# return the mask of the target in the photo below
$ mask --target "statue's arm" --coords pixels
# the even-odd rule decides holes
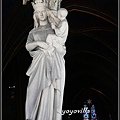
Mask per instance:
[[[38,42],[36,41],[34,42],[26,43],[26,46],[25,46],[27,50],[27,51],[31,51],[35,49],[38,45]]]
[[[43,49],[47,49],[48,46],[47,43],[40,41],[34,41],[33,35],[31,34],[29,34],[27,40],[26,46],[25,46],[27,50],[27,51],[31,51],[35,49],[37,47],[39,47]]]
[[[29,51],[31,51],[37,47],[39,47],[43,49],[47,49],[48,48],[48,44],[47,44],[44,42],[38,41],[34,41],[36,42],[33,42],[26,44],[26,49]]]

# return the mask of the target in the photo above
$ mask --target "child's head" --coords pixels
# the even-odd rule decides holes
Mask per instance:
[[[68,11],[64,8],[60,8],[58,11],[58,18],[61,20],[65,19],[68,13]]]

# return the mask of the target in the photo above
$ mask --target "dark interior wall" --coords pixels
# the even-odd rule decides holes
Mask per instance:
[[[117,15],[117,1],[111,1],[113,0],[105,1],[92,2],[75,0],[77,1],[68,0],[70,1],[64,0],[62,3],[62,7],[65,7],[69,12],[67,18],[69,25],[69,34],[66,43],[67,52],[65,56],[66,78],[66,82],[65,86],[64,95],[63,109],[66,110],[72,109],[71,110],[79,109],[84,106],[84,102],[90,98],[96,106],[97,114],[100,120],[110,120],[109,114],[113,120],[117,120],[118,94],[118,38]],[[29,2],[26,6],[22,6],[22,1],[18,0],[18,1],[13,0],[11,1],[4,0],[3,3],[3,66],[3,79],[2,83],[3,89],[3,119],[6,120],[9,118],[11,120],[24,120],[25,116],[25,105],[26,93],[28,78],[25,74],[30,64],[32,59],[29,55],[25,48],[25,45],[28,33],[33,27],[33,20],[32,18],[33,10]],[[77,114],[69,117],[72,120],[80,119],[81,116]],[[63,116],[63,120],[67,120],[68,116],[67,114]]]

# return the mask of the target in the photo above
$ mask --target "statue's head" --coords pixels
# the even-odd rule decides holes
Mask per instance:
[[[47,15],[46,8],[44,7],[39,8],[38,10],[34,11],[34,13],[37,19],[41,21],[45,21],[47,19]]]
[[[67,17],[68,13],[68,11],[64,8],[60,8],[58,11],[58,18],[61,20],[65,19]]]
[[[34,20],[35,24],[34,22],[34,27],[37,28],[39,23],[39,21],[46,21],[47,19],[47,12],[46,8],[47,6],[43,3],[45,2],[41,2],[33,3],[32,1],[32,5],[34,10],[34,15],[33,16]]]

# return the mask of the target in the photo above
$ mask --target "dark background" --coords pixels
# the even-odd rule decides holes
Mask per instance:
[[[63,0],[60,7],[65,7],[69,12],[67,18],[69,25],[69,33],[68,38],[66,44],[67,52],[65,56],[66,65],[66,80],[64,93],[63,110],[72,110],[81,109],[87,100],[91,99],[93,104],[95,105],[98,120],[118,120],[118,20],[118,0]],[[3,39],[2,43],[3,47],[2,52],[3,52],[2,59],[3,64],[2,66],[3,70],[2,91],[2,112],[3,120],[21,120],[25,120],[25,106],[26,92],[28,81],[28,77],[26,76],[26,72],[30,64],[32,59],[29,55],[25,48],[26,39],[29,32],[33,27],[33,9],[29,1],[26,6],[22,6],[22,0],[3,0],[2,3],[2,28],[3,26],[2,35]],[[69,117],[66,113],[63,117],[63,120],[82,120],[81,115],[75,114]]]

